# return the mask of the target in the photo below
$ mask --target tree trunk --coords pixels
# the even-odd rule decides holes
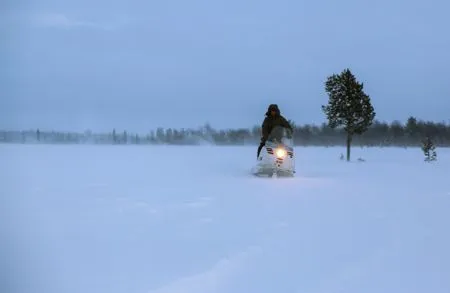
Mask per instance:
[[[352,139],[352,135],[351,133],[347,133],[347,161],[350,161],[350,152]]]

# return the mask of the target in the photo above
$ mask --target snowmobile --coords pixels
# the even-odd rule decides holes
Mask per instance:
[[[273,177],[274,175],[277,177],[293,177],[295,173],[295,163],[293,137],[292,131],[288,128],[280,126],[276,126],[272,130],[268,137],[268,138],[257,159],[257,163],[255,167],[253,167],[252,171],[254,175],[259,176]]]

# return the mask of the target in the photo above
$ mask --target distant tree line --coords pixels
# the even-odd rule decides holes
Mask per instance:
[[[134,145],[157,144],[190,145],[212,144],[221,145],[232,145],[259,144],[261,132],[259,125],[252,128],[217,130],[208,125],[196,129],[186,129],[158,128],[145,134],[132,133],[127,131],[118,131],[114,129],[107,133],[94,133],[88,130],[83,133],[36,130],[18,131],[0,131],[0,143],[37,143],[60,144],[99,144]],[[419,120],[411,116],[404,124],[398,121],[390,123],[374,121],[367,131],[359,135],[354,136],[352,145],[359,146],[400,146],[404,147],[411,146],[420,147],[426,138],[431,138],[436,146],[450,146],[450,123],[425,121]],[[347,141],[347,132],[342,128],[331,128],[326,122],[321,125],[294,125],[294,143],[298,146],[345,146]]]
[[[376,113],[371,103],[371,98],[364,90],[364,84],[358,81],[348,67],[339,74],[333,74],[327,77],[325,84],[325,91],[328,95],[328,103],[322,106],[327,122],[319,126],[313,125],[297,126],[291,121],[295,133],[294,138],[294,144],[302,146],[338,146],[345,145],[347,149],[347,161],[350,161],[350,150],[352,145],[365,146],[400,146],[404,147],[413,146],[422,147],[431,160],[435,146],[450,146],[450,125],[443,122],[439,123],[427,121],[420,121],[414,117],[409,117],[405,124],[395,121],[389,124],[375,120]],[[0,142],[7,143],[74,143],[115,144],[119,145],[128,144],[159,144],[192,145],[204,144],[229,145],[256,144],[260,142],[261,134],[261,128],[256,126],[251,129],[239,129],[215,130],[208,124],[198,129],[170,129],[158,128],[145,135],[141,135],[125,131],[118,133],[114,128],[111,133],[93,133],[89,130],[82,133],[73,133],[35,130],[25,131],[0,131]]]

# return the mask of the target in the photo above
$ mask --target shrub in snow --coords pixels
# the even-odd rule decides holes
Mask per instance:
[[[423,141],[422,146],[422,150],[425,156],[425,159],[423,159],[427,162],[436,161],[437,159],[437,155],[433,141],[428,137]]]

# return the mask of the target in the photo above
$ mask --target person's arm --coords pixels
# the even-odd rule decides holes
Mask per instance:
[[[292,132],[293,130],[293,128],[290,124],[286,118],[282,117],[282,126],[289,128]]]
[[[269,122],[267,117],[266,117],[263,122],[261,128],[262,133],[262,137],[261,139],[264,143],[267,139],[269,134]]]

